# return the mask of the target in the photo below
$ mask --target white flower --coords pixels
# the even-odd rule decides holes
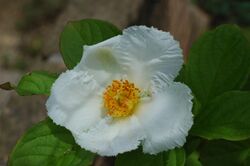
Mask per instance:
[[[192,112],[192,97],[190,89],[184,84],[172,81],[177,75],[183,63],[183,59],[182,52],[177,41],[168,33],[156,29],[143,26],[133,26],[124,30],[123,34],[112,38],[95,45],[84,47],[84,53],[80,63],[73,70],[69,70],[59,76],[53,85],[50,96],[46,104],[49,117],[57,124],[66,127],[73,135],[76,141],[81,147],[104,156],[112,156],[135,149],[141,144],[144,152],[152,154],[182,146],[185,143],[188,132],[193,123]]]

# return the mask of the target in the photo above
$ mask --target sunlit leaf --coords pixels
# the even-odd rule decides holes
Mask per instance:
[[[52,74],[47,72],[35,71],[37,72],[32,72],[27,74],[22,77],[15,89],[19,95],[24,95],[22,96],[31,95],[48,95],[50,94],[50,90],[52,85],[57,78],[59,76],[56,74]]]

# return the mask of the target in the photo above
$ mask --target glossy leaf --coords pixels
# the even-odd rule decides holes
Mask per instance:
[[[238,140],[242,140],[250,138],[250,92],[236,91],[227,92],[219,96],[209,103],[207,107],[200,112],[199,116],[196,117],[194,124],[191,130],[192,134],[203,137],[207,139],[217,139]]]
[[[8,164],[10,166],[71,166],[89,166],[92,162],[94,156],[95,155],[82,149],[75,143],[74,139],[69,131],[62,127],[56,125],[49,119],[47,119],[34,126],[29,130],[25,134],[18,142],[15,147],[10,157]]]
[[[250,53],[247,40],[241,32],[236,26],[224,25],[219,27],[212,31],[206,33],[198,39],[198,41],[194,43],[190,51],[188,62],[186,66],[186,78],[185,82],[189,85],[195,95],[202,105],[205,105],[211,100],[215,97],[227,91],[234,90],[240,90],[244,84],[246,80],[249,73],[250,61]]]
[[[61,35],[60,40],[60,50],[64,61],[66,65],[69,69],[71,69],[78,63],[79,63],[83,54],[83,46],[86,45],[92,45],[100,42],[110,38],[117,35],[121,34],[121,31],[113,25],[107,22],[99,20],[91,19],[83,19],[85,20],[75,21],[69,22],[65,27]]]

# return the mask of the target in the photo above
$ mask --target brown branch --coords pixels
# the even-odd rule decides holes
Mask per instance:
[[[115,162],[115,157],[108,157],[96,156],[95,160],[94,161],[93,166],[114,166]]]

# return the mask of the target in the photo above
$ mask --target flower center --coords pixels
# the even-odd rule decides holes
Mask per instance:
[[[140,97],[140,89],[136,88],[134,84],[129,82],[128,80],[113,80],[111,84],[112,85],[107,86],[105,91],[103,94],[104,106],[107,110],[107,114],[113,117],[125,117],[131,115],[134,111],[135,106],[138,104]]]

